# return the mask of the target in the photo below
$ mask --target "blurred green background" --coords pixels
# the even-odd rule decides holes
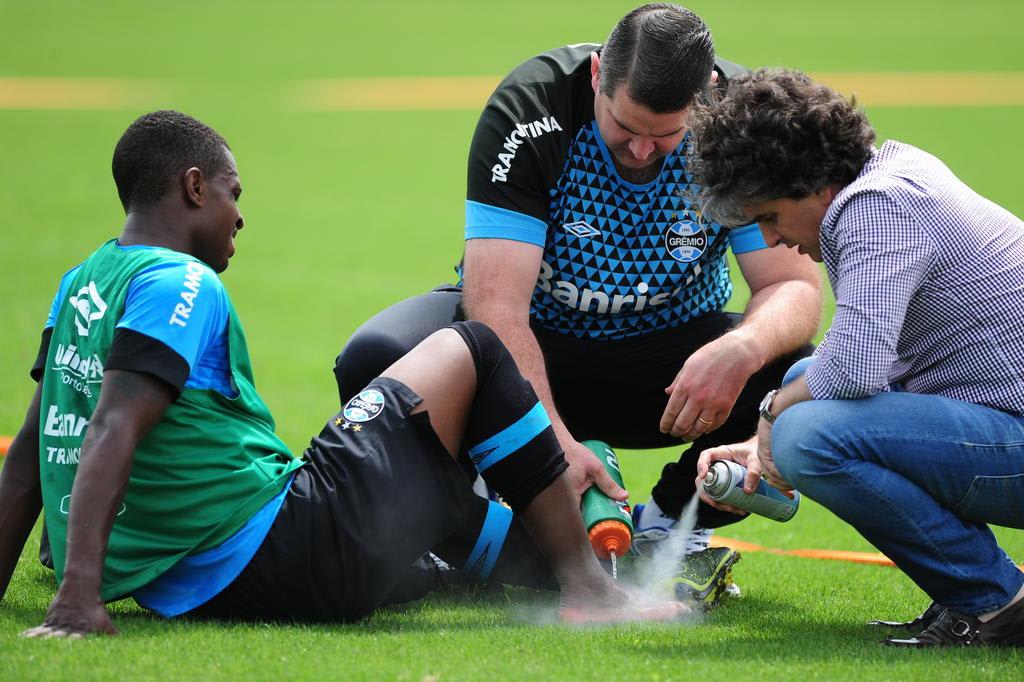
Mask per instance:
[[[5,325],[0,334],[0,435],[14,435],[34,387],[27,375],[59,276],[119,230],[123,216],[110,175],[110,157],[118,136],[136,116],[156,108],[178,108],[214,126],[233,145],[245,191],[241,205],[247,223],[225,281],[247,330],[258,386],[274,413],[284,439],[297,453],[337,406],[331,369],[334,357],[354,329],[374,311],[451,279],[461,250],[466,153],[478,110],[303,112],[294,95],[306,79],[436,76],[499,76],[540,51],[566,43],[601,41],[632,4],[619,2],[370,2],[299,0],[278,3],[180,0],[176,3],[0,1],[0,301]],[[761,2],[689,2],[711,27],[721,55],[749,66],[782,65],[817,73],[859,74],[870,83],[871,73],[996,74],[1019,78],[1024,69],[1021,35],[1024,4],[1016,0],[967,2]],[[697,655],[705,634],[660,634],[668,653],[681,638],[694,665],[714,665],[740,644],[763,635],[768,639],[737,663],[736,672],[756,677],[774,660],[808,678],[853,675],[858,669],[823,664],[838,654],[844,665],[871,652],[866,674],[894,678],[1020,673],[1020,659],[992,653],[975,664],[956,654],[943,665],[891,663],[855,625],[871,616],[908,616],[927,602],[896,570],[749,555],[737,577],[751,595],[742,608],[749,629],[735,632],[727,612],[706,660]],[[962,79],[936,86],[947,96],[948,106],[879,106],[862,97],[880,138],[906,141],[936,154],[978,192],[1024,216],[1024,107],[969,106],[959,98]],[[18,630],[39,620],[52,588],[27,552],[0,616],[0,668],[15,675],[69,676],[72,650],[9,641]],[[871,549],[854,531],[809,502],[793,524],[752,519],[725,533],[766,546]],[[452,678],[508,676],[523,659],[488,650],[481,665],[448,650],[448,665],[421,666],[417,653],[391,658],[387,644],[370,647],[378,655],[348,670],[355,676],[415,679],[439,669]],[[107,104],[69,109],[20,107],[25,79],[113,79]],[[526,638],[523,645],[543,662],[531,675],[582,676],[560,652],[585,646],[576,635],[562,633],[547,641]],[[190,643],[190,626],[128,621],[138,637],[176,636],[184,652],[170,675],[189,676],[204,668],[202,645]],[[220,671],[259,675],[288,667],[264,656],[258,629],[234,639],[236,660]],[[678,452],[623,453],[627,483],[642,502],[664,461]],[[431,611],[380,626],[385,634],[425,620],[429,629],[460,618],[508,636],[486,616]],[[648,652],[626,656],[638,676],[671,679],[676,670]],[[107,654],[128,657],[127,649],[106,643],[88,655],[102,677]],[[148,677],[162,671],[160,656],[134,659],[126,669]],[[1016,560],[1024,561],[1022,532],[998,531]],[[595,652],[620,645],[614,634],[596,635]],[[357,636],[344,629],[334,648],[341,657]],[[790,650],[782,627],[795,629],[803,650]],[[412,649],[440,646],[421,638],[393,642]],[[60,94],[68,87],[52,81],[30,81]],[[281,634],[295,647],[309,633]],[[730,308],[741,309],[745,294],[740,286]],[[830,634],[822,639],[811,622],[823,623]],[[808,598],[824,609],[807,616]],[[226,639],[202,629],[200,638]]]

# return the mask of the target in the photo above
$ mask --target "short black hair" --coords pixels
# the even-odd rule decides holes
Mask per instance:
[[[691,117],[691,144],[688,154],[688,167],[699,186],[699,202],[702,212],[713,221],[732,227],[747,222],[743,209],[757,203],[778,199],[801,199],[832,184],[844,186],[855,180],[872,155],[875,133],[863,111],[853,98],[849,99],[798,71],[766,67],[731,81],[724,97],[705,106],[697,107]]]
[[[113,154],[112,172],[121,202],[125,210],[154,203],[164,196],[174,177],[195,166],[208,178],[225,169],[227,161],[226,150],[230,148],[226,141],[214,130],[196,119],[177,111],[161,110],[141,116],[132,123],[118,141]]]
[[[695,13],[677,5],[666,3],[651,3],[636,8],[618,22],[600,52],[600,91],[611,98],[617,87],[625,82],[631,99],[656,113],[680,112],[693,101],[696,94],[707,88],[714,65],[714,46],[710,30]]]

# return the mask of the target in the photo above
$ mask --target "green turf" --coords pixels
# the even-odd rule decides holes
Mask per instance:
[[[0,76],[120,77],[159,80],[167,91],[149,104],[182,108],[219,128],[237,152],[245,193],[242,204],[248,226],[238,239],[238,254],[224,278],[247,329],[259,386],[290,446],[298,451],[335,406],[330,370],[334,354],[362,320],[389,303],[450,279],[461,248],[464,163],[475,112],[309,114],[289,109],[287,95],[302,78],[433,75],[498,75],[539,50],[572,41],[601,40],[628,5],[611,2],[423,3],[289,2],[181,2],[165,6],[119,0],[105,3],[0,2]],[[747,595],[696,626],[573,631],[539,623],[550,617],[551,599],[517,592],[471,600],[435,599],[354,627],[219,626],[158,621],[129,606],[116,606],[122,638],[78,643],[19,641],[14,634],[39,622],[54,587],[28,551],[0,609],[0,679],[249,677],[343,677],[357,679],[674,679],[695,674],[765,677],[916,679],[1010,677],[1019,675],[1024,657],[1014,652],[896,652],[881,649],[861,622],[873,617],[906,617],[925,607],[926,599],[896,570],[750,553],[736,570]],[[6,328],[0,334],[0,434],[14,433],[33,387],[26,376],[58,277],[119,227],[120,209],[108,172],[115,139],[139,110],[106,112],[0,111],[0,299]],[[723,55],[751,65],[784,64],[815,71],[943,71],[1024,70],[1018,36],[1024,5],[1012,1],[963,4],[938,2],[776,3],[705,1],[691,5],[709,21]],[[1021,216],[1024,135],[1020,108],[869,109],[881,139],[897,138],[932,150],[977,189]],[[871,550],[855,532],[810,502],[786,525],[754,518],[722,532],[726,535],[768,546]],[[671,451],[622,454],[627,481],[640,502]],[[1024,533],[997,532],[1015,559],[1024,562]],[[744,295],[740,286],[731,308],[740,309]]]

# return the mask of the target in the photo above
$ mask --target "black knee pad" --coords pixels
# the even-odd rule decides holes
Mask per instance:
[[[460,334],[471,351],[477,371],[477,388],[467,425],[464,443],[468,454],[477,470],[488,484],[516,511],[521,511],[567,468],[563,452],[552,429],[550,420],[531,385],[520,373],[511,355],[496,334],[480,321],[455,322],[450,327]]]
[[[529,384],[518,372],[514,359],[496,333],[485,324],[476,320],[453,322],[449,327],[460,334],[470,349],[476,367],[478,388],[486,384],[494,373],[500,371],[508,371],[506,368],[509,364],[523,383]]]

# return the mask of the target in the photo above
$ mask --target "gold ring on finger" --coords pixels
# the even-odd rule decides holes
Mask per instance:
[[[715,422],[706,420],[698,416],[697,419],[700,422],[708,426],[711,426],[715,424],[713,423]]]

